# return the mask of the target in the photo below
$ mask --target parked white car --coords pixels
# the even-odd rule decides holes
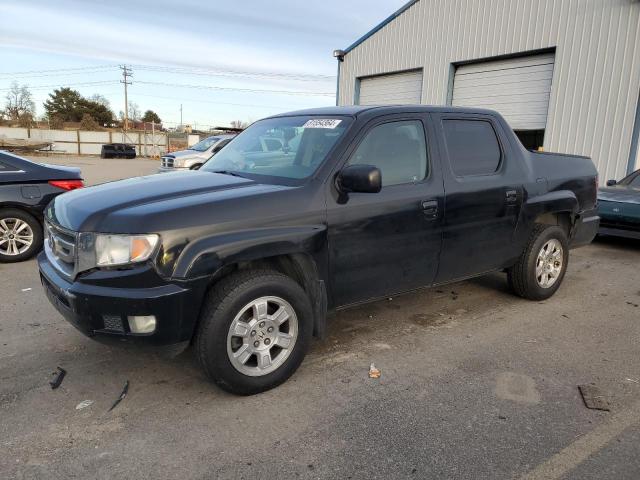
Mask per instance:
[[[207,138],[197,143],[185,150],[169,153],[161,157],[161,166],[158,171],[161,172],[167,172],[190,169],[197,169],[229,142],[236,135],[216,135]]]

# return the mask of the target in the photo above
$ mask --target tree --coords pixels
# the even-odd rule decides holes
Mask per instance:
[[[4,115],[11,120],[18,120],[26,115],[32,118],[35,113],[35,103],[33,102],[31,93],[26,85],[19,86],[19,84],[14,81],[11,85],[9,92],[6,95],[6,102],[4,111]]]
[[[233,128],[237,128],[244,129],[248,127],[250,123],[246,122],[242,122],[241,120],[234,120],[230,122],[231,127]]]
[[[158,114],[151,110],[146,110],[142,118],[142,121],[147,122],[152,122],[157,124],[161,124],[162,122]]]
[[[128,116],[129,120],[139,121],[141,116],[140,109],[140,107],[135,103],[130,101],[128,104]]]
[[[85,113],[82,118],[80,122],[80,129],[82,130],[95,131],[100,130],[100,126],[89,113]]]
[[[100,94],[94,94],[89,97],[91,101],[102,105],[110,109],[111,107],[109,100],[104,96]]]
[[[69,88],[66,87],[54,90],[49,96],[49,100],[45,101],[44,105],[48,118],[58,117],[63,121],[76,122],[80,122],[86,113],[90,116],[101,125],[112,123],[113,119],[113,114],[111,110],[102,103],[85,98],[78,92]]]

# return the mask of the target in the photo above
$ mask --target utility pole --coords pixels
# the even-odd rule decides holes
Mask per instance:
[[[123,80],[120,81],[120,83],[124,84],[124,90],[125,108],[124,112],[125,114],[124,123],[124,127],[125,133],[128,129],[128,95],[127,86],[133,83],[127,79],[133,76],[132,70],[125,65],[119,67],[122,70]]]
[[[184,105],[180,104],[180,127],[183,128],[183,106]]]

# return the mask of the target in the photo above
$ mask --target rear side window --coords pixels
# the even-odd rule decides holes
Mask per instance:
[[[424,130],[421,121],[402,121],[386,123],[376,126],[369,131],[350,159],[348,164],[363,164],[372,165],[380,169],[382,176],[382,185],[386,186],[417,182],[423,180],[427,175],[427,165],[426,146]]]
[[[444,120],[444,129],[447,148],[452,169],[456,176],[471,176],[492,174],[499,168],[501,157],[501,152],[496,134],[490,122],[479,120]]]
[[[13,171],[17,171],[18,169],[7,163],[2,161],[0,161],[0,172],[6,172]]]

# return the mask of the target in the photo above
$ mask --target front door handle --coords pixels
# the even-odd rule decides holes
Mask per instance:
[[[426,200],[421,203],[424,214],[429,218],[433,219],[437,218],[438,214],[438,200]]]

